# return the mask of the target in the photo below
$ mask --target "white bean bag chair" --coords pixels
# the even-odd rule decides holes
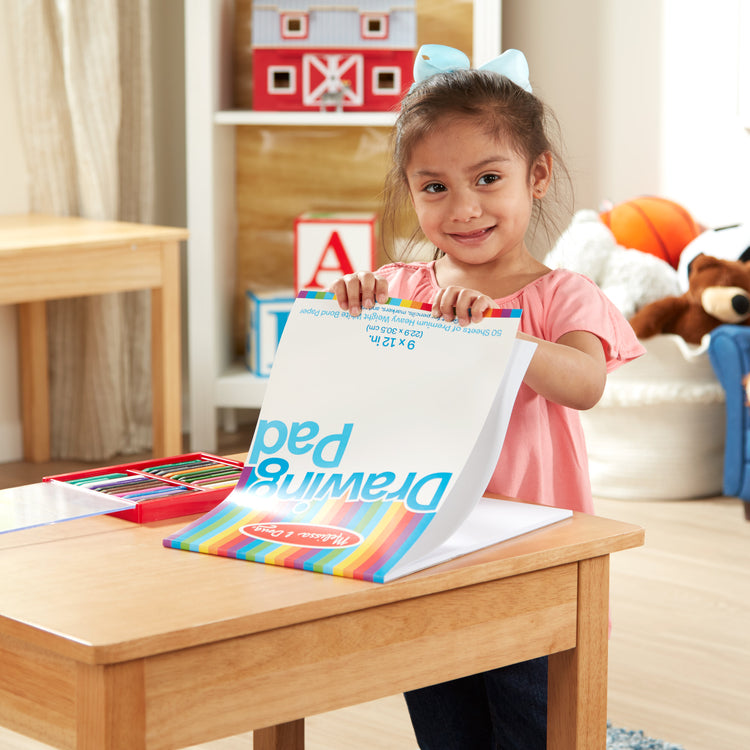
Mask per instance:
[[[709,336],[698,346],[688,344],[678,335],[662,334],[642,342],[648,351],[645,355],[610,374],[604,395],[597,406],[581,414],[587,445],[593,494],[597,497],[634,500],[649,499],[683,499],[722,495],[725,424],[724,391],[714,373],[707,354]]]

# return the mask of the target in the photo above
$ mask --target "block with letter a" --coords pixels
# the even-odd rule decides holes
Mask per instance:
[[[360,270],[374,270],[376,253],[375,240],[376,214],[364,212],[309,212],[299,216],[295,221],[295,290],[307,289],[324,290],[340,276]]]

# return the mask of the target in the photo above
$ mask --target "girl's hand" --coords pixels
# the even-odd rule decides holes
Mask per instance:
[[[436,295],[433,301],[432,316],[436,318],[441,318],[449,322],[456,320],[462,326],[480,322],[488,309],[497,307],[493,299],[477,291],[457,286],[449,286],[441,289]]]
[[[329,287],[328,291],[334,293],[341,309],[348,312],[353,316],[358,316],[363,308],[368,309],[373,307],[375,302],[384,303],[388,300],[388,281],[368,271],[364,271],[346,275],[340,278]]]

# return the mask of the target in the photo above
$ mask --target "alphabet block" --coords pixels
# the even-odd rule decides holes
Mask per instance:
[[[246,328],[246,365],[250,371],[259,376],[267,378],[270,374],[273,360],[287,319],[295,299],[294,289],[286,288],[278,288],[270,289],[257,287],[246,290],[247,323]]]
[[[295,221],[295,292],[304,289],[324,290],[341,275],[363,270],[374,270],[376,261],[375,222],[377,217],[374,213],[360,212],[340,212],[334,213],[310,212],[300,215]]]

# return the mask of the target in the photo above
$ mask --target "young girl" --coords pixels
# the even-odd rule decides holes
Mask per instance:
[[[524,241],[532,216],[539,220],[542,200],[550,189],[555,161],[546,129],[546,108],[531,91],[525,57],[512,49],[479,70],[469,70],[468,59],[458,51],[436,45],[421,47],[415,65],[415,84],[404,99],[394,133],[393,165],[386,184],[386,221],[394,226],[401,205],[411,203],[423,235],[437,249],[431,262],[395,262],[376,271],[346,275],[331,286],[342,308],[355,315],[390,296],[432,303],[432,315],[461,325],[480,324],[486,308],[522,308],[519,336],[538,344],[515,403],[504,446],[488,490],[501,495],[593,513],[584,438],[577,411],[593,407],[603,394],[607,373],[644,352],[627,321],[589,279],[564,269],[550,270],[531,255]],[[432,750],[476,750],[500,747],[504,750],[533,750],[546,748],[547,660],[543,658],[406,693],[406,700],[420,748]]]

